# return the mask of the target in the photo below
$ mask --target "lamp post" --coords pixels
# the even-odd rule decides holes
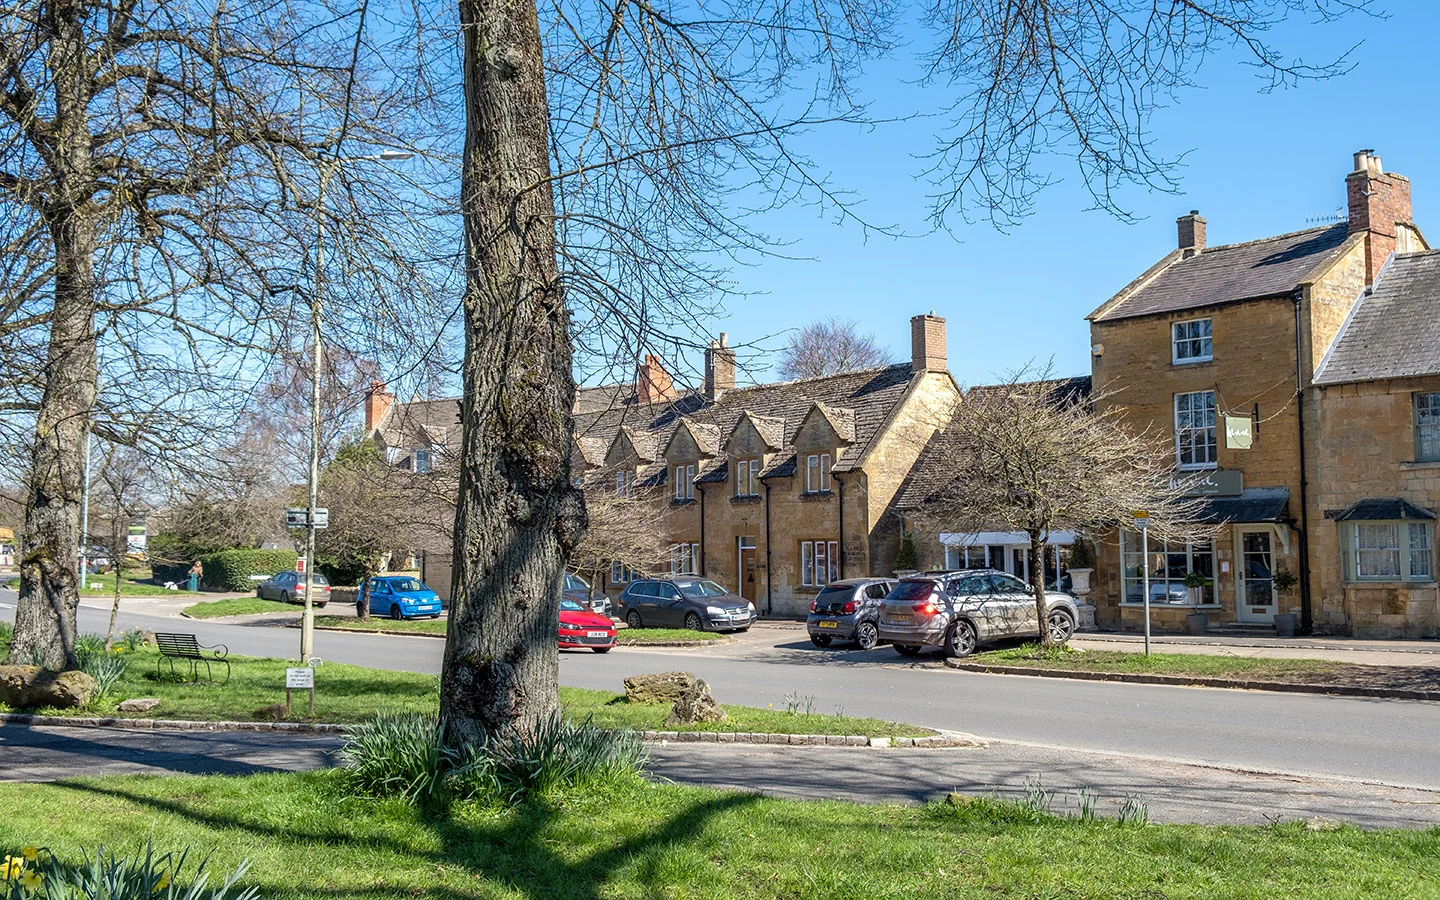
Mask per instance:
[[[318,488],[321,430],[322,326],[322,284],[324,269],[324,239],[325,233],[324,202],[327,183],[341,163],[364,161],[394,162],[410,158],[414,154],[396,150],[386,150],[378,154],[350,157],[335,157],[323,168],[316,198],[316,221],[315,272],[309,298],[312,351],[310,419],[310,441],[304,584],[304,602],[301,633],[300,662],[305,665],[314,654],[314,580],[316,541],[316,512],[318,505]]]

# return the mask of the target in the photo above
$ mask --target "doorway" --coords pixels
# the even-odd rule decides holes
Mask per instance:
[[[1235,553],[1238,564],[1236,575],[1236,618],[1238,622],[1273,623],[1277,604],[1272,577],[1274,569],[1273,536],[1270,528],[1237,528],[1235,530]]]
[[[756,541],[754,537],[740,536],[737,540],[738,557],[737,578],[737,588],[741,596],[749,602],[758,606],[758,595],[756,573]]]

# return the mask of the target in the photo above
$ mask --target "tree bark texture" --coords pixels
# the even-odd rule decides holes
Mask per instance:
[[[45,370],[45,384],[38,412],[20,567],[21,583],[10,659],[25,663],[40,662],[53,669],[75,666],[78,525],[82,503],[86,441],[96,397],[97,371],[93,262],[96,249],[97,224],[91,206],[94,184],[88,123],[89,81],[82,10],[78,4],[62,2],[52,5],[50,26],[55,30],[55,151],[56,191],[46,210],[56,260],[53,306]]]
[[[557,710],[557,623],[564,564],[584,530],[583,503],[568,481],[574,387],[567,313],[557,281],[556,236],[549,164],[548,108],[537,13],[533,0],[461,0],[467,128],[462,175],[462,209],[465,219],[467,276],[462,455],[454,544],[455,574],[441,698],[441,714],[462,741],[530,730]]]
[[[1036,604],[1040,646],[1045,649],[1053,645],[1047,622],[1048,606],[1046,594],[1044,572],[1044,552],[1045,544],[1041,541],[1040,532],[1032,530],[1028,535],[1030,543],[1030,581],[1033,596]],[[1057,582],[1059,576],[1057,568]]]

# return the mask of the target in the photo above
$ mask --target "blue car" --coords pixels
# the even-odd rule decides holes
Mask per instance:
[[[437,594],[418,579],[411,576],[379,576],[370,579],[369,605],[373,614],[386,614],[393,619],[401,619],[424,616],[439,618],[442,609],[441,602]]]

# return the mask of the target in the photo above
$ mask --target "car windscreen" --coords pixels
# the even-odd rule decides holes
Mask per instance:
[[[584,607],[576,601],[566,598],[561,600],[560,609],[566,611],[586,611]]]
[[[887,596],[886,600],[913,601],[923,601],[931,598],[935,588],[934,582],[927,581],[902,581]]]
[[[695,599],[724,596],[729,593],[726,589],[712,581],[704,580],[692,582],[684,582],[677,585],[685,597]]]
[[[415,592],[428,590],[424,584],[417,579],[409,578],[404,579],[390,579],[389,583],[392,589],[398,592]]]

